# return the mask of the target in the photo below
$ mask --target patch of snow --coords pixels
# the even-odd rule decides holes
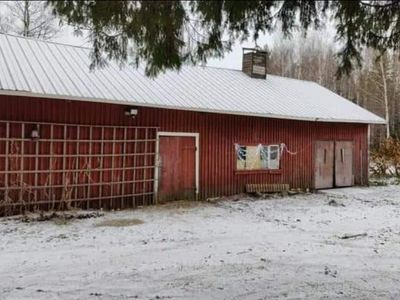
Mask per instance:
[[[186,206],[170,205],[126,211],[105,213],[104,217],[69,221],[65,224],[57,224],[53,221],[28,223],[7,219],[0,220],[0,299],[189,299],[327,298],[400,298],[400,221],[400,186],[383,186],[370,188],[347,188],[320,192],[315,194],[263,200],[246,199],[211,203],[195,203]],[[115,226],[98,226],[102,222],[113,223],[124,219]],[[356,238],[340,239],[345,235],[361,235]],[[327,204],[333,200],[339,204],[334,206]],[[125,224],[133,226],[116,226]]]

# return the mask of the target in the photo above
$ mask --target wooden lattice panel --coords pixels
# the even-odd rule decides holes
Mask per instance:
[[[153,200],[154,180],[155,148],[157,128],[151,127],[133,127],[97,126],[66,124],[11,122],[0,122],[0,214],[5,214],[38,209],[66,209],[74,207],[116,209],[150,204]]]

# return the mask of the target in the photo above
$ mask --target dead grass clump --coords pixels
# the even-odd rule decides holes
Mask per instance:
[[[100,212],[83,212],[79,211],[61,212],[54,212],[49,212],[33,213],[29,213],[25,215],[14,217],[13,219],[22,221],[26,223],[36,222],[40,222],[53,221],[58,225],[63,225],[69,222],[68,221],[85,219],[102,217],[104,214]]]
[[[100,227],[125,227],[130,226],[139,225],[144,223],[145,222],[139,219],[112,219],[110,220],[105,220],[96,224],[95,226]]]
[[[371,158],[372,162],[371,169],[372,174],[378,176],[393,176],[400,177],[400,139],[392,138],[388,138],[381,143],[377,148],[371,151]]]

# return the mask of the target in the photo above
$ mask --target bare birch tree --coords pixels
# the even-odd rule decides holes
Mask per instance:
[[[4,8],[1,10],[5,12],[0,20],[0,30],[3,32],[46,40],[54,38],[59,32],[61,28],[58,20],[46,6],[46,1],[33,1],[26,0],[22,1],[14,1],[10,2],[6,1],[0,1],[0,5]]]
[[[384,102],[385,119],[386,123],[386,138],[390,138],[390,124],[389,103],[388,97],[387,76],[387,67],[385,63],[384,62],[383,56],[381,56],[379,60],[379,64],[382,80],[382,87],[383,95],[382,95]]]

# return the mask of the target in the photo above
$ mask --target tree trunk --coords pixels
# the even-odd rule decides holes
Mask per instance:
[[[380,66],[382,78],[383,88],[384,106],[385,110],[386,130],[386,138],[389,138],[390,136],[390,122],[389,107],[388,98],[387,81],[385,69],[383,60],[383,56],[381,56],[380,61]]]
[[[23,36],[27,37],[29,36],[30,20],[30,13],[29,8],[30,4],[28,0],[25,0],[24,2],[24,6],[23,23],[23,27],[24,25],[23,32]]]

